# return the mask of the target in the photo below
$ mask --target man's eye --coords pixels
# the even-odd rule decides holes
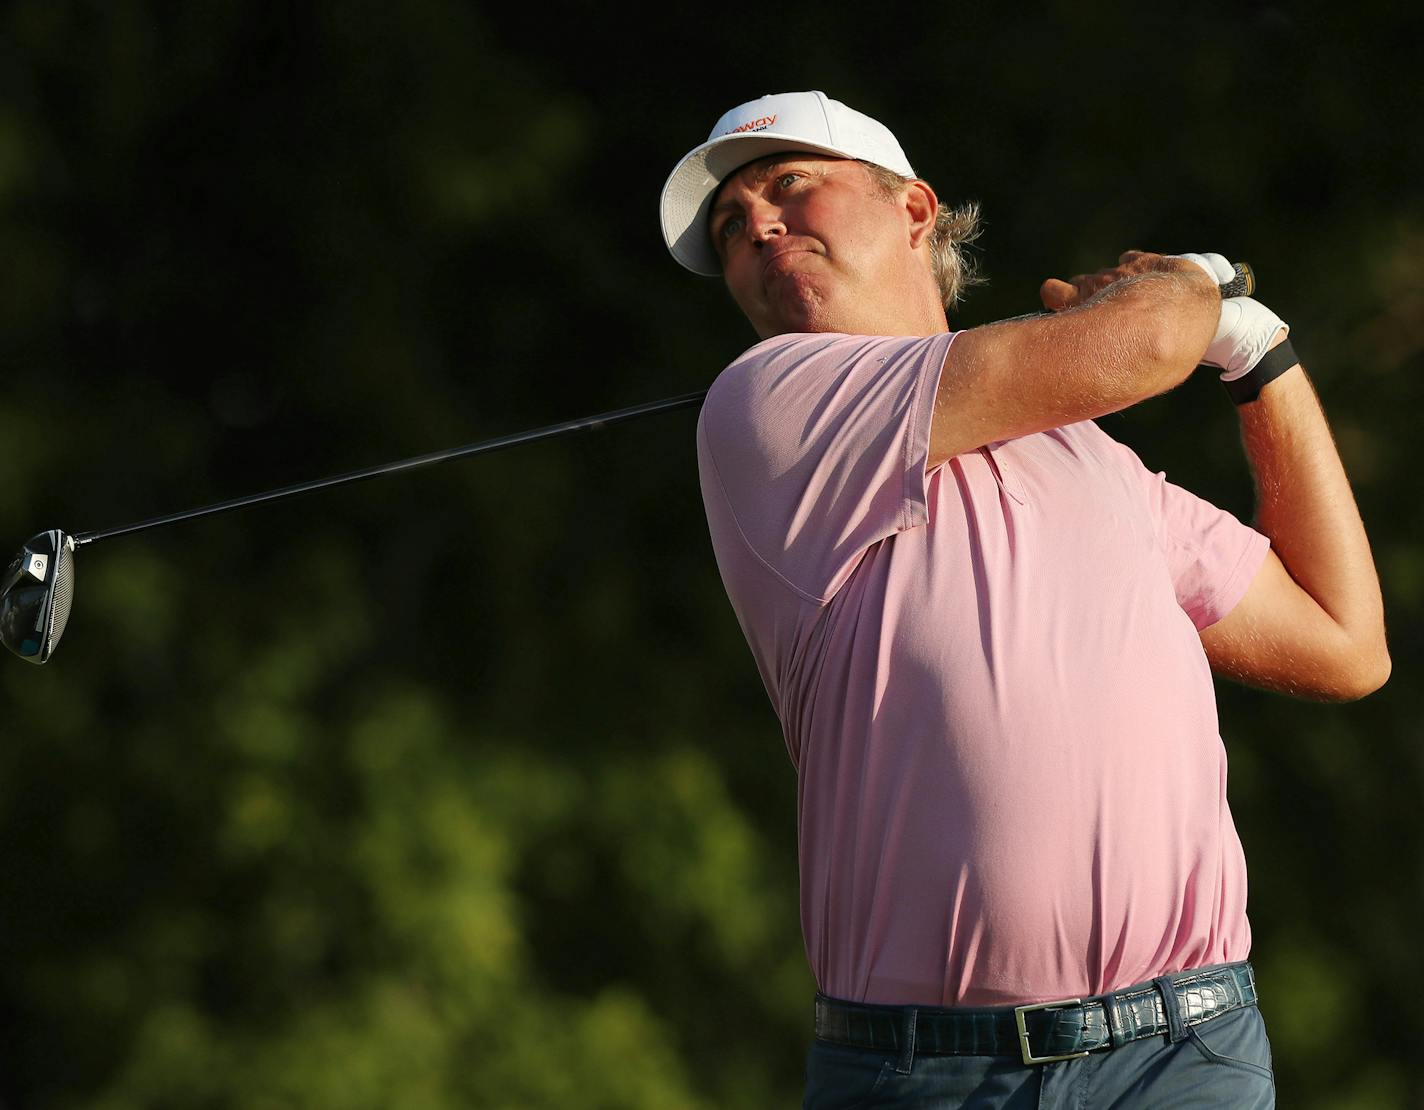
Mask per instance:
[[[742,225],[742,221],[740,217],[729,217],[721,226],[718,232],[719,237],[724,240],[730,239],[740,231]]]
[[[788,188],[790,184],[799,178],[800,174],[792,172],[788,172],[776,177],[776,183],[777,187],[783,189]]]

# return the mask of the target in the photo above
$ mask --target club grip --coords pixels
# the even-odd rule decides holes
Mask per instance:
[[[1236,275],[1231,281],[1219,285],[1220,293],[1223,299],[1240,296],[1252,296],[1256,288],[1256,279],[1253,271],[1248,264],[1238,262],[1232,265]]]

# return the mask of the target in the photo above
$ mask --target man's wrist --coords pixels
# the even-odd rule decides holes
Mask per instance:
[[[1299,360],[1288,337],[1283,332],[1267,352],[1247,373],[1230,380],[1223,379],[1222,384],[1237,407],[1257,401],[1263,388],[1269,383],[1299,364]]]
[[[1288,326],[1270,309],[1249,297],[1243,296],[1220,301],[1215,335],[1202,356],[1202,363],[1219,368],[1221,381],[1228,382],[1246,378],[1269,350],[1289,332]]]

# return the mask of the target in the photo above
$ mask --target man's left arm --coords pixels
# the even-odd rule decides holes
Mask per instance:
[[[1379,688],[1389,676],[1391,665],[1386,642],[1381,591],[1365,530],[1321,405],[1303,367],[1297,363],[1263,386],[1255,400],[1239,405],[1244,445],[1255,478],[1257,507],[1255,526],[1271,540],[1271,549],[1243,599],[1224,617],[1199,633],[1212,669],[1225,677],[1298,696],[1335,701],[1357,699]],[[1272,349],[1285,339],[1284,327],[1275,333]]]

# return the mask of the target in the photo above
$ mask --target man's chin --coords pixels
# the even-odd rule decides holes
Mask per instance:
[[[779,282],[772,294],[768,308],[768,323],[776,329],[771,334],[784,334],[790,332],[818,332],[839,330],[834,326],[834,315],[825,292],[818,283],[804,280]]]

